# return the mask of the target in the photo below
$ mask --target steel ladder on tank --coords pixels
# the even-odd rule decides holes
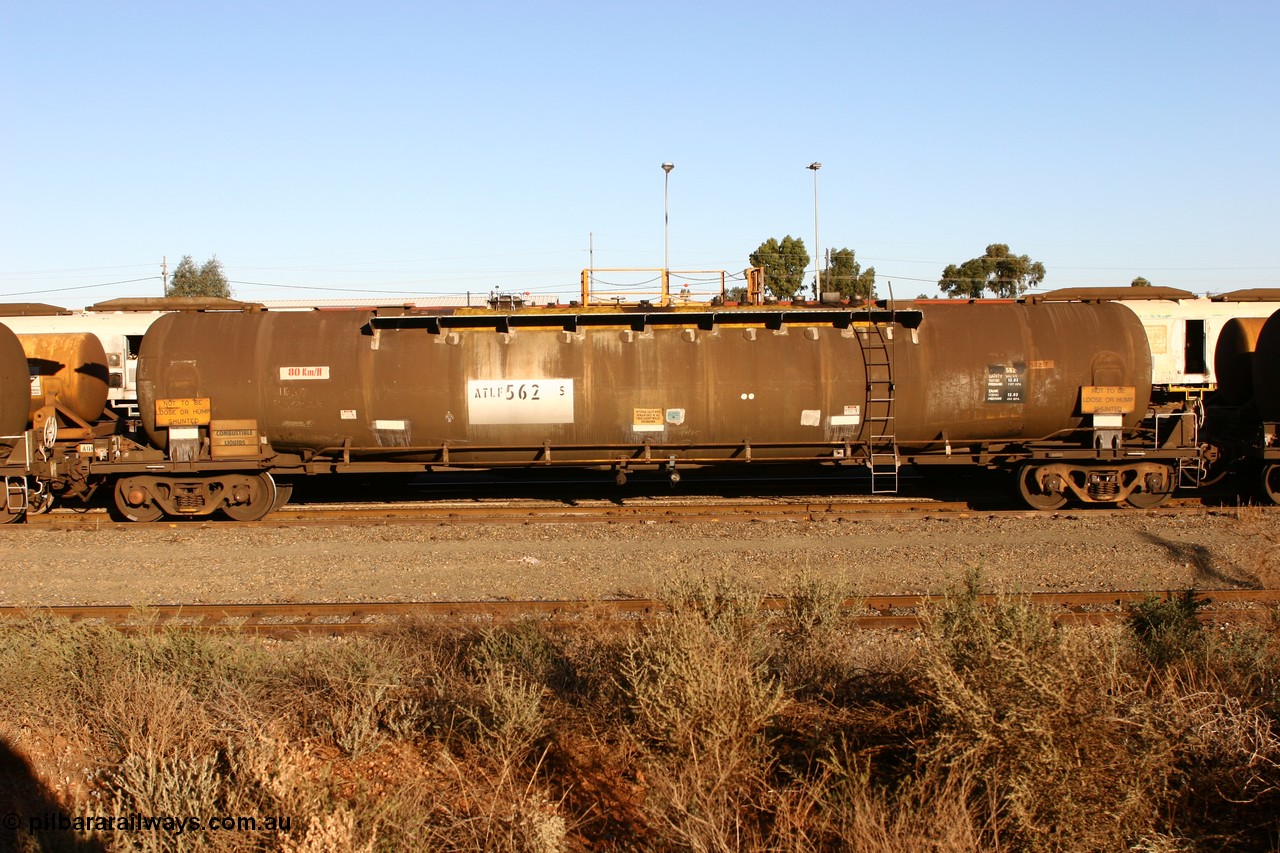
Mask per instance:
[[[893,311],[891,306],[889,322],[879,322],[868,318],[864,334],[859,334],[858,338],[862,345],[866,375],[866,406],[863,434],[866,439],[872,494],[893,494],[898,491],[900,459],[896,442],[894,406],[895,402],[895,384],[893,370]],[[867,306],[869,314],[873,303],[869,299]],[[893,305],[891,292],[889,306]]]

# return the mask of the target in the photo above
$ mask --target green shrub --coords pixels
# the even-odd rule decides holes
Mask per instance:
[[[1198,618],[1198,611],[1209,603],[1204,599],[1198,598],[1192,589],[1165,597],[1151,596],[1133,606],[1128,623],[1143,653],[1153,666],[1162,667],[1189,661],[1198,662],[1202,660],[1205,648],[1203,627]]]

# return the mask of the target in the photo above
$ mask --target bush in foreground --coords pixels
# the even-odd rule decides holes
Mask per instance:
[[[532,621],[481,630],[422,625],[369,636],[282,642],[176,631],[126,638],[110,630],[41,620],[0,633],[0,800],[21,822],[0,831],[0,847],[24,850],[630,850],[1268,850],[1280,843],[1279,643],[1276,630],[1207,631],[1185,613],[1191,601],[1140,608],[1132,624],[1063,629],[1015,598],[980,608],[972,576],[914,633],[874,634],[857,631],[839,605],[848,591],[804,577],[795,581],[790,611],[762,616],[755,595],[722,578],[691,581],[668,592],[670,615],[635,627],[588,621],[570,630]],[[196,817],[194,827],[104,831],[100,825],[140,817]],[[258,826],[223,829],[209,818],[255,817]],[[45,816],[91,821],[83,831],[61,830]]]

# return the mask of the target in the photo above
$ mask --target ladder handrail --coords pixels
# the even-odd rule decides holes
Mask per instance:
[[[896,442],[896,384],[894,373],[896,338],[892,332],[896,317],[890,283],[889,317],[886,322],[878,322],[871,317],[872,300],[868,298],[865,304],[867,312],[867,333],[859,336],[863,357],[863,363],[866,379],[866,412],[864,418],[867,462],[871,477],[872,493],[896,493],[898,489],[898,475],[900,459]],[[879,355],[874,361],[870,356],[873,352]],[[886,480],[890,481],[882,488],[880,484]],[[886,328],[891,331],[886,338]]]

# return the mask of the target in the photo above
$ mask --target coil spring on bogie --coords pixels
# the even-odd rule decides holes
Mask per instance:
[[[180,493],[175,496],[174,500],[176,508],[180,511],[194,511],[203,508],[204,504],[204,499],[202,495],[198,493]]]
[[[1102,500],[1113,500],[1118,498],[1120,490],[1119,484],[1113,480],[1099,480],[1090,482],[1088,489],[1088,493],[1091,498]]]

